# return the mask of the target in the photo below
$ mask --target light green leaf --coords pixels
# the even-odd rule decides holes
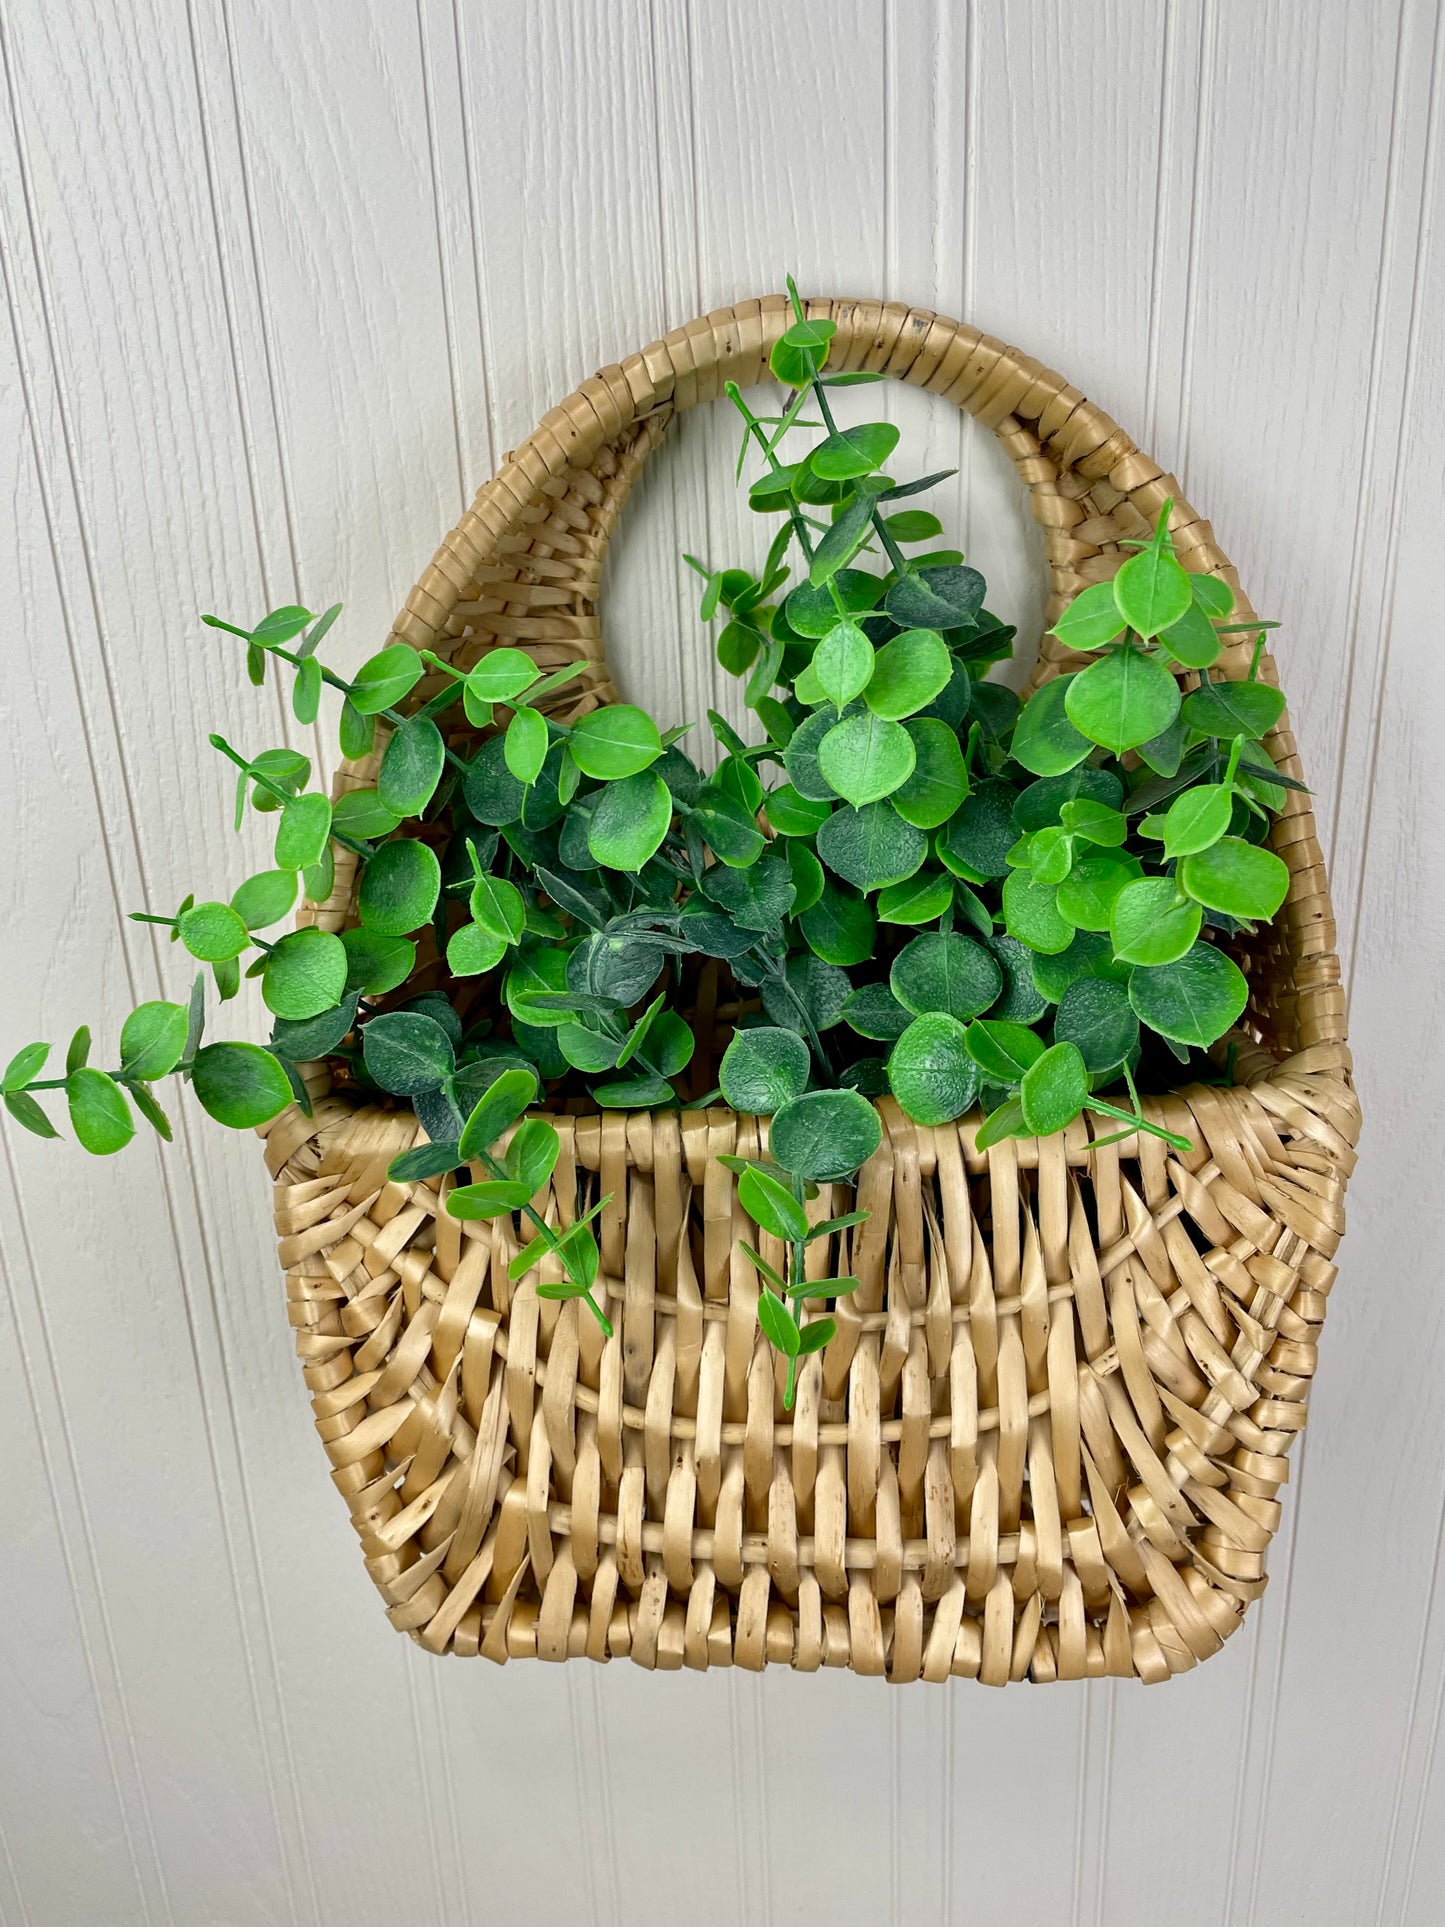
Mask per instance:
[[[377,780],[377,795],[382,806],[400,819],[421,815],[435,792],[445,766],[445,745],[436,724],[425,714],[417,714],[397,725],[386,746]]]
[[[121,1070],[127,1076],[146,1082],[169,1075],[185,1053],[188,1024],[188,1012],[186,1006],[164,1001],[144,1002],[129,1014],[122,1028],[120,1042]]]
[[[1181,958],[1160,967],[1134,969],[1129,982],[1129,998],[1142,1023],[1178,1043],[1204,1048],[1222,1036],[1244,1011],[1248,996],[1248,983],[1233,961],[1207,942],[1198,942]]]
[[[662,779],[649,769],[608,783],[597,798],[592,812],[587,843],[594,860],[607,868],[630,873],[638,873],[663,843],[672,819],[673,799]]]
[[[1127,885],[1115,899],[1109,931],[1115,956],[1123,962],[1146,965],[1166,965],[1183,956],[1195,942],[1201,923],[1199,904],[1183,899],[1173,878],[1145,878]]]
[[[245,924],[233,908],[215,900],[194,905],[180,914],[177,924],[180,939],[190,953],[200,961],[215,963],[237,956],[249,946],[249,934]]]
[[[362,923],[381,936],[405,936],[430,921],[440,893],[441,873],[438,859],[428,845],[405,837],[383,845],[366,865],[359,885],[358,904]]]
[[[867,712],[846,718],[828,731],[819,745],[818,760],[822,775],[836,793],[858,809],[889,796],[912,775],[917,757],[912,740],[901,724]]]
[[[69,1071],[65,1081],[65,1090],[72,1129],[83,1148],[95,1155],[110,1155],[122,1149],[134,1135],[135,1123],[125,1094],[110,1076],[100,1070],[82,1065]]]
[[[864,691],[874,673],[876,659],[873,645],[855,621],[844,620],[837,623],[818,645],[811,666],[823,695],[841,711]]]
[[[515,711],[505,733],[504,740],[507,767],[516,779],[526,787],[535,783],[545,762],[549,746],[549,735],[546,720],[538,710],[523,707]]]
[[[1079,592],[1050,631],[1070,650],[1083,652],[1101,648],[1121,633],[1127,624],[1117,604],[1113,585],[1112,581],[1092,585]]]
[[[397,705],[412,689],[424,673],[424,664],[416,651],[402,643],[383,650],[364,663],[353,680],[349,701],[354,711],[363,716],[370,716]]]
[[[1126,623],[1142,638],[1150,639],[1179,620],[1190,606],[1192,598],[1190,579],[1175,558],[1157,541],[1125,562],[1114,579],[1115,602]]]
[[[873,675],[863,692],[865,702],[874,715],[896,722],[927,707],[949,683],[953,668],[952,659],[941,635],[931,628],[913,628],[906,630],[877,652]],[[829,775],[825,761],[824,774]]]
[[[1231,819],[1233,800],[1231,791],[1224,785],[1195,785],[1187,789],[1174,800],[1158,826],[1166,857],[1175,858],[1187,857],[1206,849],[1226,834]]]
[[[1273,917],[1283,902],[1289,888],[1289,872],[1285,863],[1273,852],[1236,837],[1226,836],[1204,849],[1185,857],[1179,868],[1179,883],[1192,899],[1208,908],[1239,919],[1265,921]]]
[[[277,868],[296,871],[303,870],[319,861],[327,845],[332,825],[332,808],[329,798],[316,792],[294,796],[283,807],[276,834],[274,860]]]
[[[663,746],[654,721],[633,705],[615,704],[596,708],[573,726],[569,742],[571,754],[584,774],[599,780],[614,781],[645,771],[662,753]]]
[[[1071,680],[1064,700],[1068,718],[1086,737],[1118,753],[1145,742],[1167,729],[1179,712],[1181,699],[1178,685],[1168,669],[1131,646],[1124,646],[1095,662]]]
[[[248,1043],[220,1043],[203,1047],[195,1055],[191,1078],[198,1100],[211,1117],[232,1129],[250,1129],[268,1121],[293,1102],[293,1094],[284,1069],[270,1052]]]
[[[742,1207],[762,1230],[787,1242],[805,1240],[808,1229],[808,1220],[803,1205],[795,1199],[790,1191],[776,1179],[751,1167],[738,1180],[738,1199]]]
[[[891,806],[908,823],[925,830],[938,828],[954,814],[968,793],[969,783],[962,752],[955,730],[937,717],[911,717],[903,724],[914,745],[916,759],[913,773],[888,799]]]
[[[267,927],[283,918],[294,906],[297,894],[297,877],[295,871],[274,869],[261,872],[245,880],[233,894],[231,905],[248,930]]]

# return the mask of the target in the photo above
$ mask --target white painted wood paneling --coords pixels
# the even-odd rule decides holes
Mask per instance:
[[[543,411],[592,369],[710,306],[775,287],[789,267],[808,291],[888,294],[966,317],[1057,364],[1175,468],[1281,630],[1278,651],[1331,854],[1368,1130],[1320,1382],[1265,1600],[1223,1655],[1167,1689],[888,1690],[849,1678],[643,1676],[632,1669],[442,1666],[385,1626],[309,1428],[273,1263],[264,1177],[252,1144],[185,1122],[167,1156],[141,1144],[111,1165],[3,1133],[0,1341],[9,1369],[0,1687],[0,1922],[385,1927],[392,1923],[957,1922],[1424,1927],[1445,1913],[1445,1478],[1437,1391],[1445,1350],[1429,1224],[1445,1046],[1440,995],[1445,680],[1435,615],[1445,400],[1441,0],[798,0],[304,0],[1,0],[0,224],[5,722],[0,811],[16,832],[0,1054],[90,1017],[111,1037],[132,1000],[181,987],[171,958],[123,913],[241,873],[209,729],[325,749],[249,688],[194,614],[343,598],[342,649],[366,653],[463,502]],[[752,556],[759,539],[731,486],[732,425],[714,410],[687,416],[639,489],[611,567],[610,638],[625,687],[672,720],[736,702],[702,647],[680,549]],[[1037,628],[1040,548],[995,448],[925,396],[887,398],[929,465],[960,464],[950,507],[1000,609]]]

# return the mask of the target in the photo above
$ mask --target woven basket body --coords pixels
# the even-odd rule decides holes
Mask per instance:
[[[1182,1157],[1151,1136],[1098,1146],[1087,1117],[1059,1136],[973,1149],[979,1117],[928,1130],[883,1101],[884,1142],[855,1187],[866,1225],[812,1247],[831,1272],[856,1272],[863,1288],[837,1305],[837,1337],[803,1368],[795,1411],[783,1412],[780,1365],[756,1325],[757,1281],[738,1238],[758,1239],[719,1156],[763,1152],[767,1126],[727,1111],[560,1117],[561,1159],[540,1207],[562,1224],[602,1192],[602,1274],[617,1335],[508,1277],[509,1223],[461,1225],[442,1211],[438,1185],[388,1183],[386,1163],[420,1136],[410,1113],[356,1108],[317,1084],[313,1117],[287,1111],[266,1132],[292,1324],[321,1436],[392,1623],[429,1649],[504,1658],[628,1657],[645,1666],[845,1666],[897,1680],[1167,1678],[1217,1651],[1261,1591],[1292,1440],[1303,1426],[1358,1125],[1327,890],[1307,797],[1292,790],[1272,838],[1292,877],[1278,922],[1242,958],[1252,985],[1233,1089],[1192,1087],[1149,1108],[1195,1147]],[[759,379],[789,313],[776,298],[713,313],[594,377],[552,413],[480,493],[412,593],[391,637],[468,665],[497,644],[527,647],[544,669],[583,657],[592,667],[559,714],[613,700],[595,612],[605,549],[634,477],[677,410]],[[1051,621],[1081,587],[1112,575],[1168,496],[1180,560],[1226,579],[1249,614],[1234,572],[1174,481],[1062,378],[972,329],[894,304],[812,302],[838,324],[833,365],[882,370],[957,403],[994,431],[1014,461],[1048,545]],[[351,919],[354,872],[341,857],[334,899],[312,916],[330,929]],[[1284,771],[1300,774],[1286,718],[1267,745]],[[813,1208],[821,1218],[850,1208],[852,1188],[828,1186]],[[346,767],[339,789],[372,780],[375,762]],[[1069,663],[1047,638],[1039,676]]]

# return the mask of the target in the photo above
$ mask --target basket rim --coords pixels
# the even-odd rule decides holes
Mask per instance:
[[[1090,486],[1148,518],[1171,498],[1170,528],[1182,563],[1228,582],[1241,620],[1254,615],[1234,568],[1171,477],[1142,453],[1112,419],[1057,374],[1018,350],[930,311],[874,301],[809,299],[808,316],[835,320],[838,368],[871,368],[943,395],[993,429],[1014,460],[1045,533],[1052,581],[1046,623],[1091,581],[1107,579],[1125,558],[1116,545],[1086,541]],[[451,654],[467,637],[446,632],[469,582],[566,483],[587,483],[599,526],[589,564],[591,633],[571,649],[597,664],[580,708],[615,698],[594,616],[603,554],[636,477],[675,412],[721,393],[725,379],[760,379],[773,343],[792,319],[785,297],[771,296],[712,311],[582,382],[503,463],[447,536],[398,616],[387,642]],[[1287,897],[1270,929],[1293,953],[1278,959],[1277,979],[1294,1010],[1297,1048],[1272,1054],[1231,1088],[1246,1089],[1263,1081],[1326,1077],[1349,1090],[1351,1062],[1328,888],[1308,794],[1289,789],[1270,841],[1290,869]],[[299,920],[338,929],[354,918],[355,856],[342,851],[329,902],[304,908]],[[1301,777],[1287,710],[1264,743],[1283,773]],[[1030,687],[1088,659],[1065,652],[1046,632]],[[338,767],[332,797],[373,780],[380,744],[367,758]],[[1278,668],[1266,647],[1259,672],[1278,687]],[[610,472],[604,485],[584,468],[601,454]],[[1246,1032],[1229,1034],[1247,1056],[1259,1046]],[[1221,660],[1246,659],[1250,651],[1240,642]]]

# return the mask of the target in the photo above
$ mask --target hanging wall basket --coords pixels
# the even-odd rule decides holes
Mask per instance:
[[[602,1192],[602,1274],[617,1334],[507,1278],[511,1220],[461,1224],[442,1211],[438,1184],[387,1182],[386,1163],[420,1136],[411,1113],[350,1106],[317,1081],[313,1116],[286,1111],[265,1134],[291,1317],[320,1435],[393,1625],[432,1651],[550,1659],[628,1657],[646,1667],[844,1666],[896,1680],[1166,1678],[1215,1653],[1262,1591],[1292,1440],[1303,1427],[1358,1126],[1329,896],[1307,795],[1290,790],[1271,840],[1291,872],[1284,910],[1241,957],[1252,988],[1230,1088],[1194,1087],[1149,1103],[1150,1115],[1195,1143],[1183,1156],[1152,1136],[1096,1146],[1113,1124],[1087,1115],[1059,1136],[974,1149],[978,1115],[928,1130],[883,1100],[884,1143],[857,1179],[857,1202],[872,1212],[841,1264],[863,1287],[837,1304],[838,1334],[803,1372],[795,1411],[784,1413],[777,1357],[757,1330],[757,1277],[737,1248],[752,1233],[721,1155],[759,1155],[767,1125],[726,1110],[556,1118],[563,1146],[545,1205],[564,1224]],[[604,554],[633,481],[676,411],[762,379],[788,308],[774,298],[713,312],[583,383],[506,462],[446,539],[407,602],[391,638],[469,665],[493,645],[525,646],[545,670],[582,658],[594,666],[572,711],[615,699],[596,617]],[[972,329],[892,303],[812,302],[838,325],[832,365],[885,371],[968,409],[1008,450],[1047,538],[1051,622],[1080,588],[1112,575],[1168,496],[1180,561],[1226,579],[1248,617],[1234,571],[1171,478],[1056,373]],[[335,896],[313,919],[334,930],[353,920],[353,871],[341,856]],[[1300,776],[1286,718],[1267,740],[1277,765]],[[371,762],[346,767],[337,792],[374,779]],[[1071,660],[1046,638],[1040,677]]]

